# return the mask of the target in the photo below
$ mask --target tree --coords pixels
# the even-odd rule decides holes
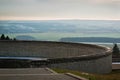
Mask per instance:
[[[9,36],[8,36],[4,39],[9,40],[10,40]]]
[[[0,40],[16,40],[16,38],[11,39],[9,36],[4,37],[6,36],[3,34],[2,34],[0,38]]]
[[[16,38],[13,38],[13,40],[16,40]]]
[[[3,33],[1,36],[1,40],[5,40],[5,35]]]
[[[120,51],[117,45],[118,44],[114,44],[113,50],[112,54],[113,52],[115,56],[116,55],[120,53]]]

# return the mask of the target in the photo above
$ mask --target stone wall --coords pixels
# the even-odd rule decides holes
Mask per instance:
[[[110,62],[112,62],[111,57],[111,55],[108,56],[96,59],[87,60],[83,60],[79,61],[81,60],[74,62],[61,63],[57,63],[48,65],[48,67],[53,68],[68,69],[73,70],[86,72],[91,73],[98,73],[102,74],[103,73],[107,73],[111,72],[112,67],[112,63]]]
[[[52,64],[47,65],[50,67],[59,68],[63,68],[76,70],[88,72],[97,73],[107,73],[111,71],[112,67],[112,60],[111,53],[110,49],[106,48],[107,47],[102,47],[94,45],[84,44],[77,43],[73,43],[55,42],[37,41],[0,41],[0,56],[14,56],[21,57],[19,56],[26,57],[40,57],[40,58],[44,57],[49,59]],[[63,60],[66,60],[68,58],[69,59],[74,59],[74,61],[68,62],[66,61],[67,62],[63,61]],[[58,63],[53,63],[53,61],[60,61],[62,58],[62,62]]]

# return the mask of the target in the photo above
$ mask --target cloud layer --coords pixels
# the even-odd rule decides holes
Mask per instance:
[[[79,19],[120,19],[120,0],[0,0],[0,18],[8,18],[27,19],[34,19],[32,18],[41,19],[53,19],[62,18]]]

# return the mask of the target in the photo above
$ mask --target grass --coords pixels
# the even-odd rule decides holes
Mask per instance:
[[[82,77],[86,78],[90,80],[120,80],[120,70],[114,70],[110,73],[106,74],[91,74],[77,71],[70,70],[62,69],[58,69],[54,68],[53,70],[59,73],[71,73]]]

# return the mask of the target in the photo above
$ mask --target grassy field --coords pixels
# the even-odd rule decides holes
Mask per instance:
[[[71,73],[82,77],[86,78],[90,80],[120,80],[120,70],[114,70],[110,73],[106,74],[90,74],[82,72],[69,70],[59,69],[52,69],[55,71],[59,73]]]

